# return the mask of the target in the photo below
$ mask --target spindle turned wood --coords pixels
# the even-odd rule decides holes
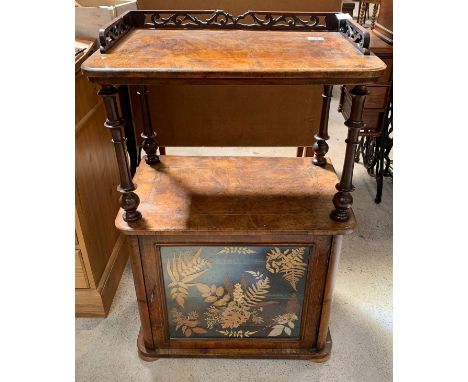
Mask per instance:
[[[332,85],[324,85],[324,90],[322,96],[322,106],[320,126],[318,134],[315,135],[315,143],[313,147],[314,153],[314,157],[313,162],[315,165],[324,166],[326,163],[325,155],[326,155],[329,149],[328,143],[326,142],[329,138],[328,131],[328,125],[330,105],[332,95],[333,87]]]
[[[124,217],[124,221],[131,222],[141,219],[142,215],[137,209],[140,202],[138,195],[133,192],[137,187],[132,180],[129,159],[126,146],[126,139],[124,130],[125,120],[121,117],[117,101],[118,90],[114,86],[104,85],[100,90],[98,94],[102,97],[105,105],[107,115],[107,119],[104,126],[110,130],[114,146],[119,169],[120,183],[117,190],[121,193],[120,200],[120,205],[125,210]]]
[[[352,174],[358,134],[363,125],[362,110],[367,92],[365,84],[377,81],[387,67],[378,57],[369,54],[369,33],[351,20],[340,20],[332,13],[291,13],[250,11],[236,17],[223,11],[129,11],[100,30],[100,49],[83,64],[82,69],[91,81],[100,84],[107,113],[106,127],[111,131],[120,170],[121,210],[116,219],[116,225],[123,234],[130,235],[133,271],[141,321],[138,347],[140,356],[147,361],[161,357],[229,357],[294,358],[324,361],[330,356],[331,338],[328,329],[331,302],[342,237],[356,226],[352,210]],[[293,338],[272,338],[265,334],[258,338],[221,338],[214,332],[215,337],[175,338],[169,335],[168,310],[161,252],[165,246],[187,246],[203,248],[217,246],[305,246],[310,252],[301,317],[300,334]],[[146,86],[163,84],[225,85],[318,84],[323,86],[322,108],[319,132],[315,136],[315,158],[306,158],[158,157],[156,135],[152,127]],[[327,154],[329,108],[333,84],[354,84],[351,115],[345,123],[349,130],[341,181],[337,178]],[[125,144],[124,121],[117,107],[115,85],[134,85],[138,87],[146,162],[138,166],[134,179],[139,185],[138,194],[130,173]],[[182,326],[185,336],[195,333]],[[202,328],[197,328],[199,334],[208,332]]]
[[[353,201],[351,193],[354,189],[352,183],[354,164],[354,160],[357,146],[359,142],[359,131],[365,126],[362,120],[365,98],[368,93],[366,85],[360,85],[354,87],[350,92],[352,99],[352,103],[350,117],[344,122],[348,129],[348,135],[346,141],[346,149],[341,180],[336,186],[337,192],[332,200],[336,209],[332,211],[331,216],[335,221],[347,221],[350,217],[350,212]]]
[[[145,160],[147,164],[155,164],[159,162],[159,158],[156,153],[158,149],[158,143],[156,139],[156,134],[153,129],[151,121],[151,118],[148,101],[148,91],[146,86],[140,85],[138,89],[137,93],[140,97],[141,112],[143,124],[143,131],[141,135],[143,139],[143,149],[146,153]]]

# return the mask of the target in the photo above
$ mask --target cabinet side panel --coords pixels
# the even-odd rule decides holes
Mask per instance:
[[[318,237],[314,240],[315,246],[315,250],[311,258],[309,266],[313,269],[309,273],[306,288],[308,292],[304,307],[303,316],[303,326],[301,330],[302,335],[301,348],[316,348],[317,338],[320,322],[320,317],[322,310],[322,304],[326,280],[326,276],[329,262],[329,258],[332,236],[325,236],[323,237]]]
[[[139,241],[137,237],[129,237],[130,252],[130,256],[135,288],[140,316],[141,324],[141,331],[142,329],[144,343],[147,349],[155,349],[153,338],[148,307],[148,302],[146,292],[144,272],[141,259],[143,255],[141,252]]]

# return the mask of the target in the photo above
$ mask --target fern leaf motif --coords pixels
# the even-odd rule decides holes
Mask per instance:
[[[248,287],[244,294],[244,304],[246,307],[251,308],[255,306],[259,303],[263,301],[268,293],[270,288],[270,281],[268,277],[259,280],[254,284]]]
[[[232,331],[227,330],[225,331],[216,331],[221,334],[222,334],[227,337],[242,338],[247,337],[247,338],[256,333],[257,333],[257,331],[253,331],[231,330]]]
[[[255,252],[256,251],[249,248],[241,247],[225,247],[219,251],[218,252],[217,254],[221,255],[222,254],[243,254],[245,255],[257,253]]]
[[[303,247],[299,247],[301,248],[287,249],[282,252],[279,248],[275,248],[268,253],[266,259],[266,269],[271,273],[281,273],[284,279],[288,282],[295,291],[297,290],[297,284],[304,275],[307,268],[307,264],[303,260],[305,248]]]
[[[171,282],[167,287],[171,289],[170,293],[173,300],[174,299],[179,306],[184,307],[185,298],[188,296],[188,287],[197,286],[200,284],[191,284],[191,282],[205,273],[211,267],[211,263],[207,260],[201,257],[202,249],[200,248],[195,254],[185,253],[181,253],[172,257],[172,262],[167,258],[166,268]]]

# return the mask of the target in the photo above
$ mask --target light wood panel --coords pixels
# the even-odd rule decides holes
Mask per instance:
[[[77,316],[96,316],[105,317],[108,312],[129,255],[123,238],[115,228],[114,221],[118,208],[118,194],[116,190],[119,178],[117,165],[109,133],[103,125],[106,117],[103,103],[97,95],[96,88],[79,72],[75,77],[75,115],[76,119],[75,132],[75,206],[76,212],[75,251],[75,310]]]
[[[82,260],[81,254],[81,250],[75,250],[75,288],[89,288],[89,284],[87,279],[86,274]]]
[[[129,254],[128,244],[125,237],[121,235],[115,245],[99,283],[95,288],[79,289],[75,289],[75,312],[79,316],[106,317],[109,312],[111,306],[117,289],[127,262]]]

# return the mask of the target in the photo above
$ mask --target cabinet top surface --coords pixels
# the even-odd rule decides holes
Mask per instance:
[[[83,64],[82,69],[93,81],[104,83],[113,81],[119,83],[168,79],[219,80],[233,79],[256,80],[307,80],[313,83],[365,83],[372,82],[382,75],[387,66],[375,55],[363,55],[341,32],[329,31],[274,31],[189,29],[132,29],[113,47],[107,53],[96,52]]]
[[[151,166],[142,161],[134,178],[141,202],[139,209],[144,217],[140,220],[132,223],[124,222],[121,209],[117,216],[116,225],[124,234],[147,235],[233,234],[256,236],[264,234],[298,234],[323,235],[346,234],[353,230],[356,224],[353,213],[349,222],[340,223],[333,220],[329,216],[334,207],[332,201],[338,179],[330,162],[323,168],[312,165],[310,158],[217,157],[194,157],[160,156],[161,163]]]

